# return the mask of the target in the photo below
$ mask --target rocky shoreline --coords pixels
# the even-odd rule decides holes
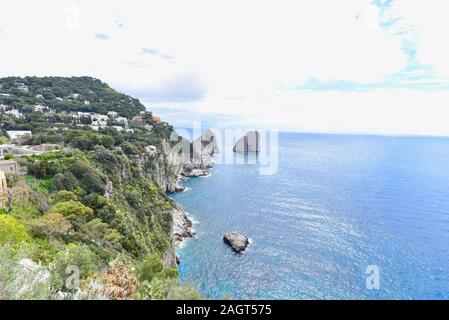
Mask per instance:
[[[182,207],[178,205],[178,206],[174,208],[172,212],[173,222],[173,226],[172,230],[173,240],[175,246],[179,246],[185,238],[191,238],[195,236],[195,232],[193,229],[193,223],[192,221]]]
[[[193,177],[204,177],[210,175],[213,164],[212,158],[215,153],[219,152],[218,148],[215,144],[215,137],[212,131],[209,128],[204,134],[193,142],[200,146],[201,154],[195,156],[200,157],[201,161],[197,164],[188,163],[188,165],[180,166],[177,161],[180,158],[174,157],[171,158],[174,160],[173,165],[178,169],[176,182],[169,184],[172,186],[166,191],[174,193],[185,191],[185,187],[181,185],[181,182]],[[193,229],[193,223],[181,205],[177,204],[176,205],[172,212],[173,221],[172,232],[173,242],[175,247],[180,245],[185,238],[192,238],[196,235]]]

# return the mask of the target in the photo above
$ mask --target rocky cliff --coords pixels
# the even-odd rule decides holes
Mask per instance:
[[[243,137],[238,140],[233,149],[234,152],[242,153],[247,152],[260,152],[260,135],[258,131],[249,131]]]

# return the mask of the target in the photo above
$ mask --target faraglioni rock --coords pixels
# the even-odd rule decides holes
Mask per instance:
[[[242,153],[251,152],[260,152],[260,135],[258,131],[249,131],[242,137],[238,140],[233,149],[234,152]]]
[[[225,233],[223,237],[223,241],[230,246],[236,252],[240,252],[245,250],[249,244],[249,242],[248,237],[245,236],[236,232],[231,232],[229,233]]]

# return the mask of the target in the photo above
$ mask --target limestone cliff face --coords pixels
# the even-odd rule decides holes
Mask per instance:
[[[134,159],[141,169],[144,170],[161,189],[166,192],[180,192],[185,189],[179,182],[188,177],[204,176],[209,175],[212,167],[212,155],[219,152],[215,137],[212,131],[207,130],[203,136],[194,141],[193,146],[194,153],[192,157],[190,155],[191,145],[188,140],[182,139],[174,146],[164,140],[159,149],[152,149]],[[175,265],[176,261],[175,254],[175,247],[179,245],[185,238],[190,238],[194,236],[193,224],[184,210],[179,204],[174,203],[172,212],[171,239],[171,247],[164,253],[163,258],[164,265],[167,267]]]
[[[148,154],[148,161],[152,163],[148,167],[148,171],[154,181],[166,192],[179,192],[184,190],[179,181],[185,178],[190,177],[205,176],[209,175],[212,167],[212,156],[220,152],[216,140],[213,130],[207,129],[204,134],[193,142],[192,149],[190,142],[185,139],[181,139],[175,146],[171,146],[167,141],[162,141],[162,149]],[[193,151],[192,156],[189,154]]]

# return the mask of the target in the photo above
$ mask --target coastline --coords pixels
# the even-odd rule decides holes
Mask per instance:
[[[198,143],[201,147],[200,157],[201,163],[196,165],[191,163],[186,166],[179,165],[179,157],[173,156],[170,157],[173,167],[177,168],[177,178],[175,184],[178,187],[174,190],[168,190],[172,193],[185,192],[186,188],[181,183],[189,178],[208,177],[211,175],[211,170],[213,167],[213,157],[215,153],[219,151],[215,144],[215,136],[211,130],[207,129],[204,134],[193,141],[194,145]],[[173,221],[172,230],[172,235],[173,243],[175,248],[180,246],[184,239],[193,238],[196,234],[193,228],[193,222],[184,209],[180,204],[173,200],[176,205],[172,212]]]

